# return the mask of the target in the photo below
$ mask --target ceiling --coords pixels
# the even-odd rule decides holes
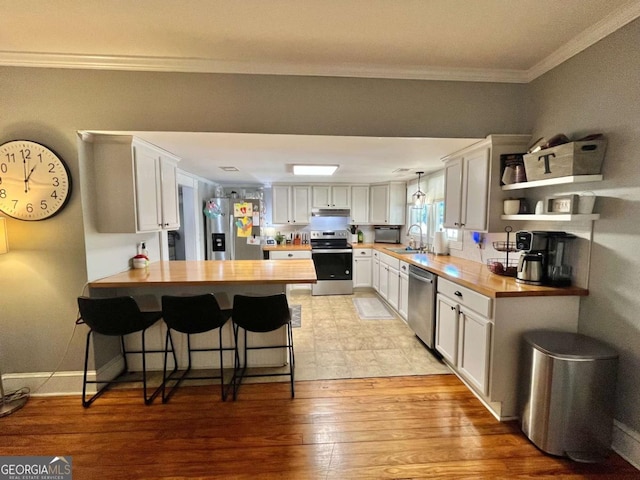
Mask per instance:
[[[286,75],[300,75],[527,83],[640,16],[640,0],[213,0],[58,0],[50,3],[39,0],[0,0],[0,66],[11,66]],[[292,180],[287,172],[293,161],[336,163],[342,165],[334,181],[375,181],[404,176],[388,170],[407,167],[404,177],[415,175],[416,169],[433,170],[439,166],[439,158],[472,142],[468,139],[400,139],[222,134],[146,133],[139,135],[183,158],[180,168],[221,183],[237,182],[264,183]],[[243,174],[224,172],[217,167],[234,164]]]

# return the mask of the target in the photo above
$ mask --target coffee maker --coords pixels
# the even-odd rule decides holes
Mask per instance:
[[[517,231],[516,236],[516,248],[523,252],[519,260],[516,277],[517,282],[535,285],[547,285],[561,287],[571,285],[571,265],[565,264],[569,241],[575,239],[575,235],[559,231]]]
[[[518,264],[516,276],[516,282],[535,285],[542,285],[545,277],[545,271],[547,259],[547,255],[548,239],[547,232],[535,231],[518,231],[516,234],[516,249],[522,251]]]

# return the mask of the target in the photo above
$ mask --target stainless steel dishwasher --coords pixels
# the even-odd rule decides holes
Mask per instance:
[[[437,275],[417,267],[409,265],[409,278],[408,323],[410,327],[419,338],[424,342],[426,346],[433,350],[435,346],[435,303]]]

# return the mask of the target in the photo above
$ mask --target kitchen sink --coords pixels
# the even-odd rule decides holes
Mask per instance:
[[[417,249],[401,248],[394,248],[384,247],[386,248],[384,249],[397,254],[417,254],[421,252]]]

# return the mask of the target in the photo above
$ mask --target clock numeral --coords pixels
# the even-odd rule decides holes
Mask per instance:
[[[33,211],[33,204],[29,203],[27,203],[25,208],[28,213],[32,213]]]
[[[49,173],[55,173],[55,165],[56,164],[52,163],[47,164],[49,165]]]
[[[0,189],[0,198],[4,198],[3,199],[7,197],[6,192],[6,190],[4,189]]]
[[[57,191],[55,190],[53,190],[50,196],[52,198],[56,199],[58,198]]]
[[[40,208],[43,210],[47,210],[48,208],[46,201],[47,200],[41,200],[40,204]]]
[[[30,160],[31,158],[31,150],[29,149],[21,149],[20,151],[23,160]]]
[[[0,163],[0,172],[5,173],[7,173],[8,169],[8,165],[6,163],[2,163],[1,165]]]
[[[15,154],[13,153],[8,153],[5,155],[7,159],[7,162],[15,163]],[[7,168],[6,164],[2,164],[3,172],[6,173],[6,168]]]
[[[54,187],[58,187],[60,184],[59,179],[58,177],[54,177],[52,178],[53,184]]]

